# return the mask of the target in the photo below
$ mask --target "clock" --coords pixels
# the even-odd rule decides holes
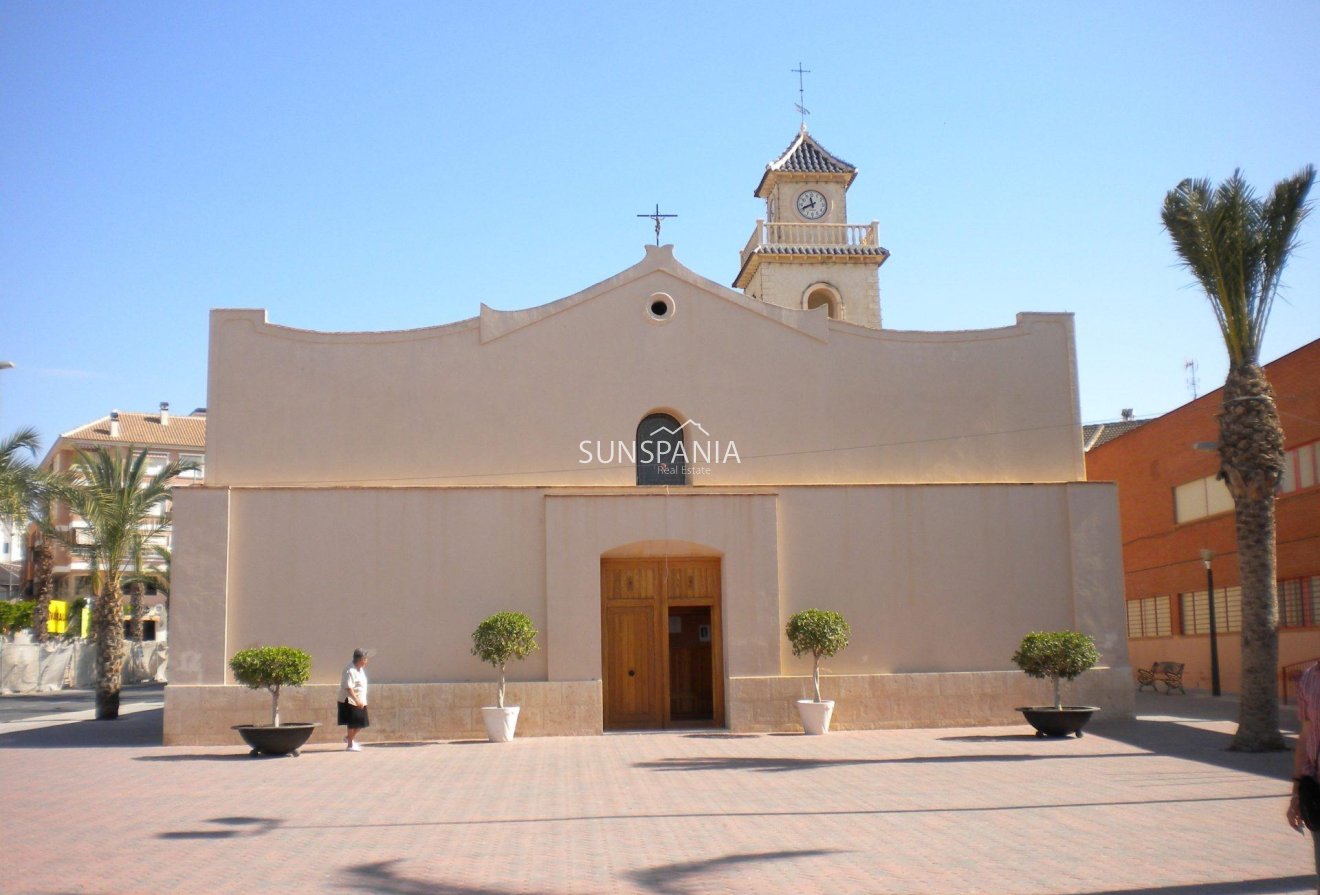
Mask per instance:
[[[795,204],[798,212],[802,217],[808,220],[817,220],[824,216],[828,208],[827,200],[822,193],[813,189],[804,190],[798,197]]]

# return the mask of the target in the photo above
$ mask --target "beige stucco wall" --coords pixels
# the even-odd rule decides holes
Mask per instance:
[[[1049,486],[984,485],[980,486],[814,488],[785,489],[780,498],[780,621],[807,607],[832,608],[844,613],[854,630],[850,647],[824,664],[834,674],[933,672],[1014,669],[1010,658],[1026,631],[1077,628],[1096,637],[1107,664],[1126,667],[1116,505],[1112,484],[1077,484]],[[776,643],[784,673],[809,673],[810,657],[795,658],[782,635]]]
[[[542,632],[542,649],[509,671],[518,680],[591,680],[601,674],[600,560],[603,555],[696,554],[721,556],[725,671],[731,677],[807,673],[809,661],[792,657],[781,632],[789,614],[811,606],[841,610],[854,626],[851,646],[826,665],[833,674],[1010,670],[1009,656],[1026,630],[1077,626],[1097,636],[1107,665],[1126,667],[1119,565],[1110,554],[1117,537],[1112,485],[1076,483],[1051,485],[876,486],[660,491],[514,488],[192,489],[177,496],[177,517],[188,538],[206,533],[212,549],[182,551],[176,559],[176,606],[170,640],[187,673],[178,683],[218,684],[230,681],[222,663],[237,649],[264,644],[292,644],[313,653],[313,683],[334,683],[354,646],[379,648],[370,668],[374,681],[398,683],[490,680],[494,673],[470,655],[470,633],[485,615],[505,609],[526,612]]]
[[[823,313],[776,308],[700,277],[678,264],[667,247],[651,247],[642,263],[577,295],[544,306],[539,295],[527,296],[528,310],[504,313],[483,309],[480,317],[443,327],[399,333],[316,333],[269,325],[262,311],[213,311],[209,391],[208,484],[633,485],[634,466],[582,464],[581,442],[632,440],[640,418],[658,408],[701,423],[715,441],[736,443],[742,462],[713,466],[701,484],[1077,481],[1083,479],[1071,315],[1025,314],[1003,329],[952,333],[909,333],[872,330],[826,319]],[[652,320],[645,311],[656,291],[672,295],[676,310],[665,324]]]

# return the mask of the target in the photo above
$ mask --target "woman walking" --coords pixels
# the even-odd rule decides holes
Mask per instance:
[[[361,751],[361,745],[354,741],[358,733],[369,726],[368,707],[368,680],[365,670],[369,657],[367,651],[359,648],[354,650],[351,664],[345,668],[341,680],[338,707],[338,724],[347,728],[345,740],[347,751]]]
[[[1320,748],[1320,665],[1311,665],[1302,675],[1298,683],[1298,708],[1300,728],[1294,755],[1292,792],[1287,814],[1287,821],[1291,827],[1304,835],[1305,826],[1300,809],[1300,784],[1304,777],[1317,777],[1317,753]],[[1318,875],[1320,877],[1320,839],[1316,836],[1320,831],[1311,831]],[[1316,889],[1320,893],[1320,881]]]

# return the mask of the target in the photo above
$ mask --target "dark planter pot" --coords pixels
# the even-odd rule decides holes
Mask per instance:
[[[1099,711],[1099,707],[1089,706],[1064,706],[1060,710],[1048,705],[1041,707],[1018,707],[1017,710],[1022,712],[1027,720],[1037,731],[1037,737],[1066,737],[1074,734],[1079,738],[1083,736],[1082,729],[1090,719],[1093,713]]]
[[[231,728],[240,733],[243,739],[251,748],[250,755],[255,756],[262,754],[281,756],[286,755],[299,756],[301,748],[320,724],[315,722],[283,724],[277,727],[266,725],[237,725]]]

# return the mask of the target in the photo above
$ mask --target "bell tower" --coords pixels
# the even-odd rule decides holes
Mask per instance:
[[[758,300],[793,309],[812,309],[824,306],[829,317],[872,328],[880,328],[878,269],[890,255],[878,242],[878,223],[849,224],[846,211],[846,195],[858,169],[827,151],[811,136],[804,125],[785,153],[768,165],[754,195],[767,201],[766,218],[759,221],[741,256],[740,272],[732,285]]]

